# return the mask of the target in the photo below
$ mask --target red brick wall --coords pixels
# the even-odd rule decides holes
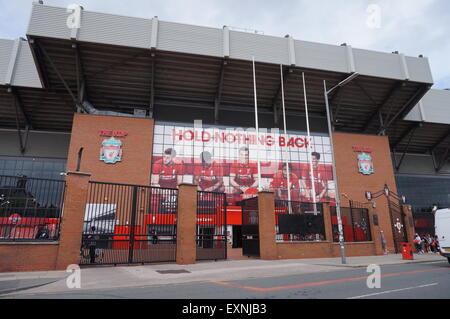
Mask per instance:
[[[345,244],[346,254],[347,257],[370,256],[374,256],[378,254],[377,253],[375,243],[369,242],[371,243],[347,243]],[[340,245],[337,243],[333,243],[331,247],[333,252],[334,253],[332,253],[334,257],[339,257],[341,256],[340,249]]]
[[[270,192],[259,192],[258,197],[259,231],[260,251],[260,255],[261,259],[266,260],[273,260],[277,259],[277,250],[275,240],[276,236],[275,225],[275,198],[274,193]]]
[[[367,191],[376,192],[382,190],[386,183],[392,191],[397,192],[394,171],[392,164],[390,147],[388,137],[384,136],[376,136],[355,134],[339,133],[334,133],[333,135],[337,173],[340,194],[345,193],[350,199],[361,202],[366,202],[365,193]],[[384,195],[374,201],[377,203],[377,213],[379,217],[380,229],[384,231],[386,237],[388,249],[395,252],[390,218],[387,201]],[[374,174],[370,175],[364,175],[358,172],[358,161],[357,157],[359,153],[353,151],[353,146],[362,147],[369,147],[373,149],[371,154],[374,168]],[[348,200],[341,196],[341,206],[348,206]]]
[[[151,119],[144,119],[110,116],[103,116],[79,114],[75,114],[74,118],[67,163],[67,170],[75,170],[77,166],[78,152],[82,146],[84,149],[81,164],[81,171],[91,173],[91,180],[115,183],[120,183],[144,185],[149,185],[150,181],[152,152],[153,148],[153,137],[154,121]],[[100,152],[102,141],[108,138],[100,136],[100,130],[125,131],[129,134],[125,137],[115,137],[123,143],[122,145],[123,154],[122,161],[115,164],[107,164],[100,160]]]
[[[192,198],[196,199],[197,193],[197,187],[189,184],[181,184],[179,187],[178,202],[177,225],[177,237],[176,260],[177,264],[187,265],[188,264],[195,264],[196,258],[196,238],[197,216],[197,202]]]
[[[334,257],[332,255],[331,242],[318,242],[316,243],[277,243],[278,259],[290,259],[313,258],[317,258]]]
[[[36,271],[55,270],[56,258],[59,245],[57,244],[0,244],[0,272]]]
[[[277,243],[278,259],[291,259],[314,258],[321,258],[340,257],[340,248],[339,244],[327,242],[311,242],[307,243]],[[367,256],[376,255],[375,244],[371,242],[369,243],[350,243],[345,245],[346,249],[346,257]]]

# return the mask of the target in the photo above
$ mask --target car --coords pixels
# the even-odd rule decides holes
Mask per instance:
[[[450,264],[450,209],[441,209],[436,211],[435,216],[435,231],[439,241],[440,250],[440,254],[448,259]]]

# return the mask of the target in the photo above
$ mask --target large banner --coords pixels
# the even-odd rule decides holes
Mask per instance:
[[[258,139],[255,129],[247,129],[188,126],[159,123],[155,125],[151,185],[167,188],[176,188],[181,183],[195,183],[201,191],[226,192],[229,205],[236,205],[240,200],[253,197],[257,194],[259,185],[264,190],[274,191],[277,199],[288,200],[288,170],[289,176],[291,201],[313,202],[314,195],[317,202],[334,201],[335,189],[332,171],[332,160],[329,136],[312,135],[310,141],[305,135],[290,133],[286,136],[277,130],[268,131],[263,129],[259,130]],[[308,148],[311,152],[312,170],[309,163]],[[259,159],[261,180],[258,177],[258,161]]]

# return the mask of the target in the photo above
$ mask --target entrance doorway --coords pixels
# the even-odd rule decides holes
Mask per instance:
[[[226,214],[227,206],[225,193],[219,193],[199,191],[197,194],[197,231],[196,235],[197,239],[196,256],[196,260],[218,260],[227,259],[227,221]]]
[[[205,248],[203,249],[213,248],[213,238],[215,233],[215,229],[210,227],[203,227],[199,226],[198,229],[198,239],[197,244],[199,248]]]
[[[259,225],[258,202],[258,198],[251,198],[241,202],[242,210],[242,255],[250,257],[260,257]]]
[[[238,248],[242,248],[242,225],[233,225],[232,228],[232,248],[234,249]]]

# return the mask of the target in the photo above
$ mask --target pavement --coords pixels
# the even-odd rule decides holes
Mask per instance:
[[[256,278],[269,278],[275,276],[285,276],[312,273],[326,273],[366,267],[371,264],[384,265],[396,265],[421,263],[446,262],[446,259],[436,254],[414,255],[415,260],[402,260],[402,255],[393,255],[358,257],[347,257],[347,264],[343,265],[340,258],[301,259],[291,260],[281,260],[269,261],[257,259],[200,262],[192,265],[160,264],[113,267],[101,266],[86,268],[81,268],[81,290],[116,289],[122,288],[155,286],[210,281],[219,281],[223,282]],[[62,271],[40,272],[0,273],[0,296],[6,296],[25,291],[34,294],[53,292],[51,293],[74,291],[69,289],[66,282],[71,273]]]

